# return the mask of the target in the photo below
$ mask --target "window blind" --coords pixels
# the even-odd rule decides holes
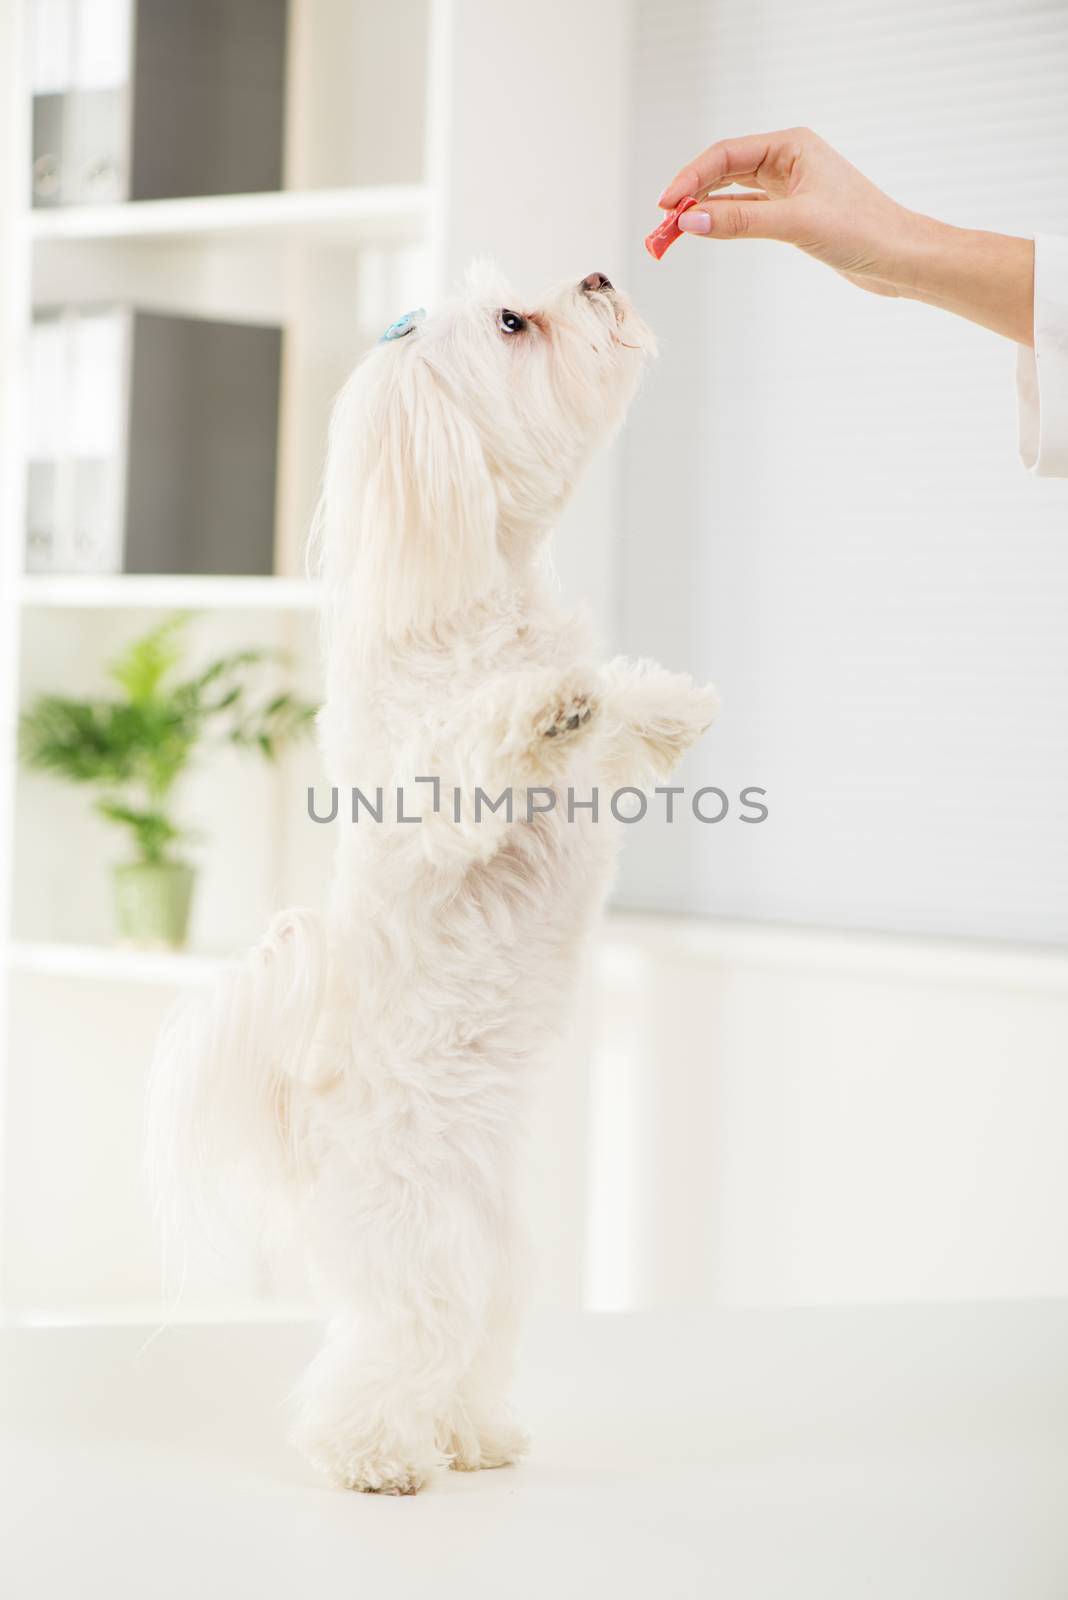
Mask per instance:
[[[926,307],[864,294],[788,247],[760,240],[716,244],[684,240],[657,266],[635,248],[628,281],[661,340],[662,357],[639,400],[625,449],[618,603],[620,646],[716,681],[724,710],[679,781],[717,785],[732,797],[749,784],[768,789],[766,823],[741,824],[737,805],[714,827],[689,818],[632,828],[618,895],[624,904],[718,915],[1029,941],[1068,940],[1068,483],[1029,478],[1016,457],[1015,351],[1005,340]],[[798,7],[783,0],[637,0],[631,237],[642,238],[663,182],[713,138],[808,123],[901,202],[959,224],[1017,233],[1068,232],[1068,5],[1032,0],[827,0]]]

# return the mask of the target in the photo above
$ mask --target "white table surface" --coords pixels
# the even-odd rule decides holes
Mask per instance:
[[[10,1328],[0,1332],[0,1588],[5,1600],[147,1600],[329,1596],[608,1600],[615,1596],[778,1600],[1064,1600],[1068,1597],[1068,1304],[740,1311],[701,1316],[642,1315],[539,1318],[528,1330],[519,1393],[536,1448],[522,1467],[471,1475],[445,1473],[415,1499],[347,1495],[324,1487],[285,1443],[284,1395],[316,1343],[310,1324],[175,1326],[138,1355],[147,1330],[133,1327]]]

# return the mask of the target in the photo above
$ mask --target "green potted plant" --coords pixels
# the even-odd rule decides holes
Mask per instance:
[[[198,748],[213,739],[256,751],[271,760],[284,741],[307,730],[316,709],[287,691],[253,701],[252,693],[268,662],[280,660],[278,652],[249,649],[221,656],[190,677],[179,672],[184,657],[186,616],[177,616],[133,642],[107,669],[121,693],[111,698],[73,699],[55,695],[37,696],[20,720],[20,752],[26,766],[99,791],[93,805],[100,815],[127,834],[133,858],[114,867],[116,924],[122,941],[149,947],[180,947],[185,940],[195,874],[181,847],[193,836],[174,819],[174,790]]]

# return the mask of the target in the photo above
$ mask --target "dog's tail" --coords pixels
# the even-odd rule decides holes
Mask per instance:
[[[300,1114],[294,1102],[298,1084],[306,1074],[326,985],[326,940],[320,919],[311,911],[293,910],[278,914],[263,940],[239,967],[222,975],[211,989],[182,997],[163,1027],[151,1073],[146,1117],[146,1158],[149,1181],[166,1241],[181,1246],[191,1234],[203,1237],[228,1256],[241,1235],[261,1246],[301,1168]]]

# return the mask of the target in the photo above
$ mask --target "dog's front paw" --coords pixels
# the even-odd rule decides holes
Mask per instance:
[[[512,708],[508,741],[512,754],[514,779],[522,784],[551,784],[560,780],[566,771],[573,752],[597,724],[601,708],[600,686],[596,672],[591,669],[576,668],[565,674],[549,670],[531,676],[524,694]]]
[[[630,663],[619,658],[604,669],[610,704],[609,768],[614,778],[631,783],[653,776],[659,778],[668,776],[686,751],[698,740],[714,720],[720,701],[713,687],[695,685],[689,675],[672,673],[651,662]]]
[[[677,711],[677,723],[692,743],[711,726],[717,715],[721,704],[718,692],[710,685],[694,685],[682,698]]]
[[[713,722],[720,704],[718,693],[710,686],[698,686],[682,675],[665,675],[669,680],[659,701],[654,698],[651,704],[638,709],[635,727],[658,774],[669,775],[683,755],[701,736]]]

